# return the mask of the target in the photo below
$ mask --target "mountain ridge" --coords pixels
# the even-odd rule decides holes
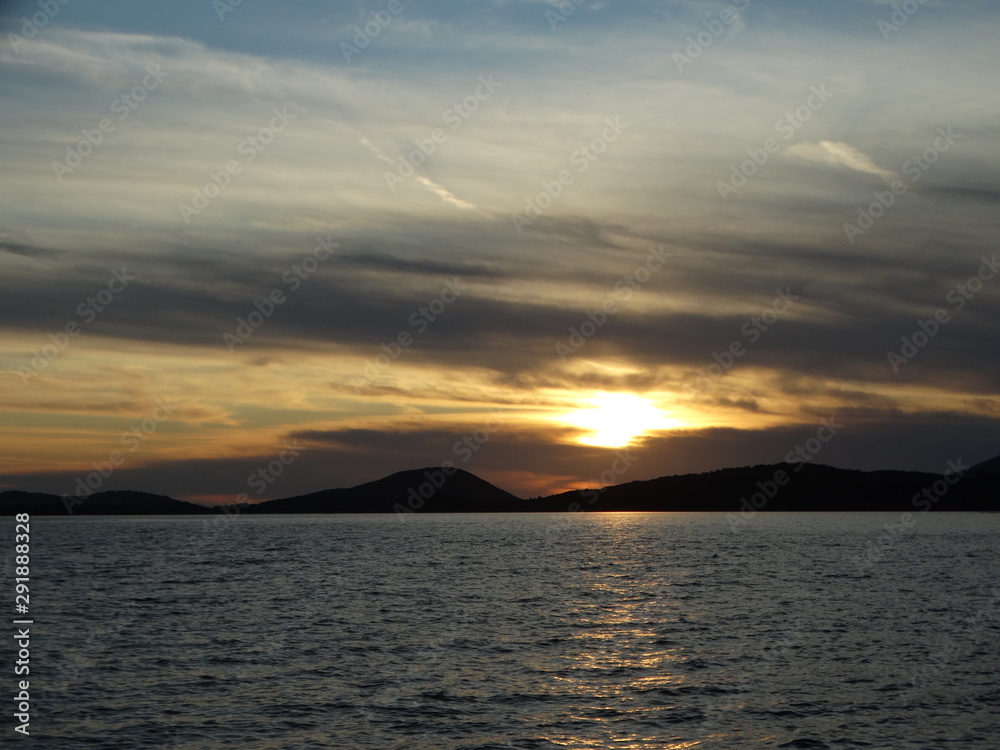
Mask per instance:
[[[134,491],[108,491],[96,493],[86,497],[53,495],[55,494],[9,490],[0,493],[0,515],[11,515],[22,512],[40,515],[169,515],[213,513],[211,508],[153,493]]]
[[[400,471],[353,487],[330,489],[238,506],[238,512],[251,514],[356,513],[648,511],[705,511],[750,514],[760,511],[915,511],[933,510],[1000,511],[1000,456],[968,468],[955,463],[944,473],[891,470],[862,471],[801,462],[724,468],[706,472],[674,475],[565,492],[531,499],[522,499],[458,467],[430,467]],[[0,515],[28,512],[38,515],[169,515],[214,513],[234,506],[205,506],[152,493],[125,491],[100,492],[85,498],[8,490],[0,493]]]

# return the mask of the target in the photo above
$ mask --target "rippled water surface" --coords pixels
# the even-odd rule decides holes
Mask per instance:
[[[399,748],[837,748],[1000,748],[1000,515],[932,513],[903,529],[898,514],[760,514],[736,533],[721,514],[620,514],[583,515],[325,516],[173,518],[35,518],[32,523],[33,691],[32,741],[40,748]]]

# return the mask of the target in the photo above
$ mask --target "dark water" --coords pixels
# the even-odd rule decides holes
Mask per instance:
[[[899,515],[762,514],[735,533],[720,514],[608,514],[545,516],[365,516],[225,517],[212,518],[35,518],[32,525],[32,740],[39,748],[407,748],[901,748],[1000,748],[1000,515],[944,514],[918,517],[914,527],[892,531]],[[7,718],[3,742],[21,741]]]

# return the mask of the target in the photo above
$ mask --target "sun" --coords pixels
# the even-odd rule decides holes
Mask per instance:
[[[625,393],[603,393],[589,400],[591,407],[565,415],[561,420],[590,432],[577,439],[579,443],[594,446],[612,448],[624,447],[650,432],[680,427],[682,422],[669,417],[648,400],[638,395]]]

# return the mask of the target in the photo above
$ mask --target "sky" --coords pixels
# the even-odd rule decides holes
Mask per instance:
[[[973,464],[1000,454],[998,205],[1000,194],[999,6],[989,0],[807,3],[792,0],[560,2],[542,0],[122,2],[0,2],[0,487],[65,494],[131,488],[204,502],[282,497],[370,481],[400,470],[454,464],[523,497],[673,474],[788,460],[789,454],[841,468],[944,471],[948,459]]]

